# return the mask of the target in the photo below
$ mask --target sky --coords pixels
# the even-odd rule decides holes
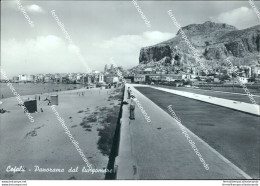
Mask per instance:
[[[139,55],[141,47],[151,46],[174,37],[178,30],[167,13],[167,11],[171,9],[176,19],[181,26],[185,26],[189,24],[199,24],[209,21],[231,24],[239,29],[244,29],[259,24],[260,21],[248,1],[137,1],[144,15],[150,22],[151,28],[147,27],[139,12],[131,1],[27,1],[19,0],[35,27],[31,27],[28,21],[17,5],[17,1],[7,1],[1,2],[1,68],[10,76],[21,74],[86,72],[87,71],[81,59],[93,70],[103,71],[105,64],[111,64],[110,58],[112,57],[116,66],[121,66],[125,69],[138,65],[139,61]],[[55,19],[50,12],[55,9],[55,13],[67,32],[73,44],[69,42]],[[260,11],[260,3],[255,1],[255,4]]]

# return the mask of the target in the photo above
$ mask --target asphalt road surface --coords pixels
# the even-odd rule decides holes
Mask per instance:
[[[260,150],[260,126],[259,117],[236,111],[230,109],[199,101],[187,98],[151,88],[145,87],[134,87],[139,91],[169,114],[170,114],[167,108],[168,105],[172,105],[172,107],[177,116],[181,119],[183,125],[184,125],[230,161],[253,178],[259,178],[259,168],[260,162],[259,158]],[[199,93],[204,93],[207,95],[221,94],[223,93],[218,93],[205,91]],[[223,94],[224,97],[222,98],[228,98],[229,94]],[[197,93],[201,90],[189,89]],[[238,95],[239,99],[243,97]]]

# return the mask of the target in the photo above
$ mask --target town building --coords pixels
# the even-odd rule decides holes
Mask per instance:
[[[142,83],[145,82],[145,75],[139,74],[138,74],[134,76],[134,82],[138,83]]]

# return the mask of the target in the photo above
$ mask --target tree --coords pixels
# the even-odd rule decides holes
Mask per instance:
[[[201,76],[206,76],[206,74],[203,70],[201,74],[203,75]]]
[[[192,82],[189,80],[185,81],[184,80],[183,85],[192,85]]]
[[[251,77],[247,80],[250,82],[255,82],[256,78],[255,80],[255,77]]]
[[[220,82],[221,81],[224,81],[229,79],[230,77],[226,74],[219,77]]]
[[[205,80],[207,81],[205,82],[210,83],[214,81],[210,78],[209,78]]]

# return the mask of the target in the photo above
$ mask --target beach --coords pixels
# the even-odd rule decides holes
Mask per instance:
[[[95,173],[84,171],[88,169],[85,163],[77,150],[73,145],[56,116],[53,112],[47,101],[42,101],[48,96],[48,93],[43,93],[40,100],[37,101],[38,112],[29,114],[34,118],[34,124],[29,120],[15,98],[13,97],[2,99],[2,103],[0,106],[9,112],[1,114],[0,147],[3,151],[0,155],[0,179],[18,179],[41,179],[59,180],[76,179],[84,180],[87,179],[105,179],[105,172]],[[109,121],[106,116],[112,112],[116,115],[121,101],[117,96],[120,92],[120,88],[106,89],[95,88],[91,89],[81,89],[51,93],[49,95],[58,95],[58,106],[55,107],[57,111],[72,135],[87,158],[93,169],[106,169],[108,162],[108,156],[109,150],[107,153],[100,149],[98,145],[99,138],[99,131],[103,129],[105,125],[109,125]],[[35,95],[20,96],[24,99],[35,99]]]

